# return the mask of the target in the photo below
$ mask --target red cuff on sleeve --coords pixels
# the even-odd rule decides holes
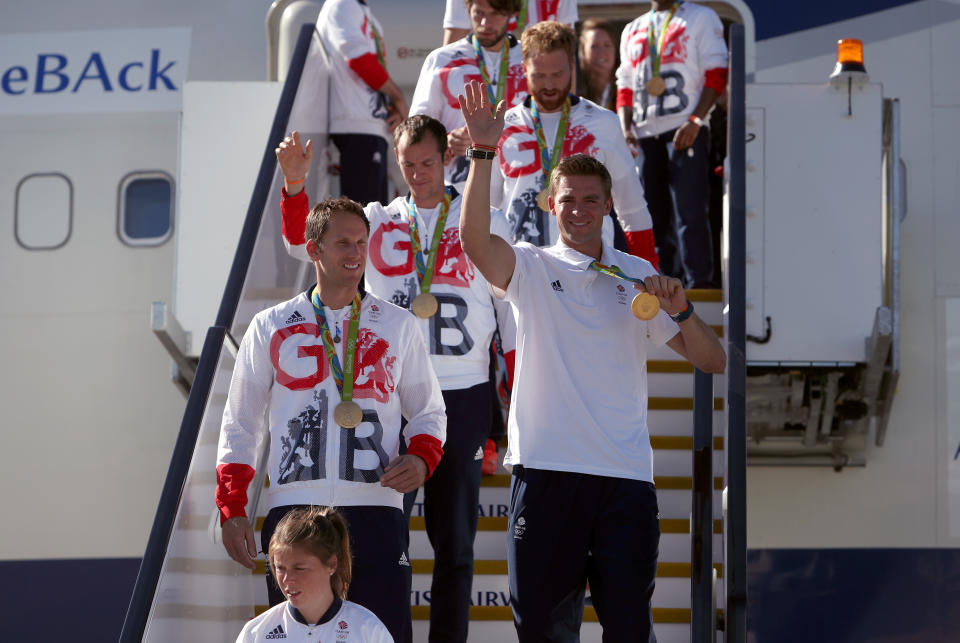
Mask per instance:
[[[407,452],[409,454],[418,456],[426,463],[428,470],[426,478],[430,477],[442,458],[443,450],[441,442],[435,437],[423,434],[412,436],[409,442]]]
[[[516,352],[513,350],[504,353],[504,358],[506,366],[507,376],[507,384],[508,390],[512,391],[512,388],[514,380],[514,372]]]
[[[728,68],[715,68],[705,71],[705,87],[709,87],[715,90],[718,94],[722,94],[726,86],[728,73]]]
[[[633,90],[626,88],[619,88],[617,91],[616,105],[617,109],[624,107],[632,107],[633,101]]]
[[[630,254],[643,258],[650,262],[657,271],[659,260],[656,250],[655,241],[652,229],[647,229],[638,231],[625,232],[626,243]]]
[[[254,476],[254,469],[248,465],[236,463],[218,464],[217,471],[217,487],[215,493],[215,502],[220,511],[220,525],[230,518],[246,516],[245,509],[247,502],[247,489]]]
[[[372,89],[377,90],[385,84],[389,79],[389,75],[374,53],[368,53],[348,61],[349,67],[363,79]]]
[[[309,212],[309,204],[306,191],[302,190],[293,196],[288,196],[286,190],[282,187],[281,196],[281,209],[282,231],[283,236],[290,245],[297,246],[305,244],[305,228],[307,216]]]

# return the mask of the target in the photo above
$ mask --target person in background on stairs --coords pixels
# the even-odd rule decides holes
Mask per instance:
[[[522,101],[527,93],[526,79],[523,71],[520,42],[507,32],[507,26],[519,9],[521,0],[466,0],[473,32],[449,45],[433,50],[424,61],[411,102],[410,115],[425,114],[439,120],[447,128],[448,150],[445,173],[447,181],[462,192],[469,163],[463,155],[469,142],[456,98],[468,78],[480,78],[489,83],[495,95],[512,106]]]
[[[453,186],[445,186],[443,161],[447,148],[447,131],[438,120],[422,114],[405,119],[395,131],[395,155],[409,192],[387,204],[370,202],[363,211],[371,229],[369,258],[365,275],[366,290],[412,312],[407,317],[426,343],[441,388],[447,416],[447,430],[443,457],[424,486],[423,512],[426,531],[434,550],[429,641],[466,643],[473,572],[473,545],[477,528],[479,494],[484,447],[491,430],[492,390],[488,382],[491,339],[497,324],[488,285],[462,251],[459,238],[461,197]],[[279,144],[276,153],[286,184],[281,193],[282,235],[292,256],[306,260],[304,227],[310,203],[302,185],[313,154],[311,141],[303,145],[296,131]],[[500,215],[491,219],[494,233],[507,236],[506,220]],[[408,495],[407,508],[412,511],[415,491]]]
[[[504,104],[494,109],[482,84],[470,83],[459,98],[472,144],[460,229],[464,251],[490,283],[496,296],[509,300],[516,314],[518,346],[505,463],[513,467],[507,539],[510,597],[519,642],[578,641],[587,580],[606,642],[654,641],[651,602],[656,575],[660,531],[647,412],[646,357],[651,350],[663,343],[705,372],[718,373],[725,369],[726,356],[713,330],[697,316],[678,279],[659,275],[648,261],[613,249],[602,237],[602,222],[611,205],[611,176],[599,160],[580,154],[563,158],[551,173],[547,204],[560,232],[556,244],[542,248],[523,241],[512,246],[489,232],[489,194],[496,147],[504,127]]]
[[[639,156],[641,175],[651,216],[663,274],[680,277],[688,288],[714,288],[712,244],[708,210],[709,164],[709,114],[718,96],[724,92],[727,76],[727,53],[721,21],[712,9],[691,2],[664,0],[653,0],[651,10],[627,25],[621,36],[620,49],[621,64],[617,71],[617,104],[622,130],[634,154]]]
[[[577,0],[520,0],[519,12],[510,22],[508,26],[510,32],[519,39],[525,29],[541,21],[552,20],[558,21],[572,28],[578,20]],[[471,27],[469,9],[465,0],[446,0],[443,22],[444,33],[443,44],[447,45],[468,35]]]
[[[290,643],[316,643],[335,640],[347,643],[393,643],[394,639],[381,621],[371,611],[345,598],[351,581],[352,562],[348,530],[345,521],[335,509],[328,507],[311,507],[288,512],[277,526],[269,545],[269,563],[274,577],[287,600],[246,623],[235,643],[260,643],[265,640],[285,639]]]
[[[254,530],[246,515],[247,495],[261,447],[269,439],[267,504],[269,509],[261,528],[261,545],[269,556],[269,542],[282,516],[297,508],[312,505],[335,506],[350,525],[353,562],[349,599],[371,610],[382,620],[397,643],[409,643],[412,638],[410,599],[412,577],[406,541],[408,526],[404,519],[403,494],[417,489],[441,461],[446,433],[446,418],[440,388],[419,328],[409,313],[359,288],[367,261],[369,224],[360,205],[343,197],[317,203],[305,221],[305,249],[314,265],[317,283],[291,300],[255,314],[240,343],[224,410],[217,457],[216,505],[220,509],[223,547],[234,560],[251,569],[255,568]],[[284,601],[268,567],[267,586],[271,606]],[[400,443],[406,439],[406,454],[401,454]]]
[[[386,199],[388,192],[388,162],[387,154],[389,135],[408,114],[408,107],[404,95],[386,70],[386,50],[382,27],[364,0],[325,0],[315,26],[330,60],[330,138],[339,151],[341,194],[362,203]]]

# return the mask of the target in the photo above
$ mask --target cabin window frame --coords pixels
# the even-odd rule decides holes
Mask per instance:
[[[50,251],[59,249],[65,246],[72,237],[73,227],[74,195],[74,188],[71,179],[66,175],[60,172],[36,172],[24,176],[17,184],[15,191],[14,216],[14,237],[17,244],[22,248],[29,251]],[[20,221],[21,189],[25,183],[31,179],[43,177],[58,177],[64,180],[68,189],[68,201],[66,234],[61,242],[54,245],[35,246],[25,242],[20,235]]]
[[[162,170],[138,170],[126,174],[120,181],[118,188],[117,211],[117,235],[121,242],[130,247],[155,247],[163,245],[172,238],[175,224],[176,190],[176,183],[170,174]],[[161,179],[167,182],[170,188],[169,221],[169,226],[163,235],[154,237],[133,237],[127,234],[124,226],[127,215],[127,191],[132,184],[140,180],[155,180]]]

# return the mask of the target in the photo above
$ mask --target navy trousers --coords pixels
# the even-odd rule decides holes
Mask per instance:
[[[470,600],[473,575],[473,546],[477,528],[478,506],[483,448],[490,433],[492,404],[490,400],[491,391],[489,381],[468,388],[442,391],[447,413],[447,436],[441,461],[424,486],[424,515],[426,532],[434,551],[434,569],[431,587],[429,643],[466,643],[468,633]]]
[[[358,202],[364,206],[371,202],[388,203],[387,162],[387,141],[380,136],[365,134],[331,134],[330,138],[337,147],[340,154],[340,178],[341,194]]]
[[[645,196],[652,219],[654,235],[662,274],[681,278],[687,288],[713,287],[713,252],[708,210],[709,196],[709,128],[702,127],[690,149],[674,150],[673,139],[676,130],[638,140],[643,157],[639,160]]]
[[[410,605],[412,575],[405,541],[407,529],[402,511],[396,508],[381,506],[351,506],[337,508],[348,524],[352,556],[352,578],[347,595],[348,599],[369,609],[384,623],[396,643],[411,643],[413,638]],[[265,518],[261,533],[261,549],[267,553],[269,542],[281,518],[288,512],[303,505],[289,505],[272,509]],[[267,564],[266,577],[270,606],[277,605],[285,600]]]
[[[518,465],[513,468],[507,547],[511,602],[519,643],[578,642],[587,580],[606,643],[656,642],[652,627],[651,601],[656,575],[660,532],[656,491],[651,482],[584,474],[526,468]]]

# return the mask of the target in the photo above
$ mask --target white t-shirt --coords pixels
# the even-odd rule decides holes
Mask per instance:
[[[530,108],[532,98],[528,97],[523,103],[508,110],[505,116],[505,127],[499,143],[498,163],[500,172],[491,172],[491,204],[504,212],[511,227],[512,242],[526,241],[539,246],[553,245],[560,236],[554,216],[537,207],[536,197],[546,184]],[[623,230],[629,232],[652,229],[652,222],[631,154],[628,149],[616,114],[576,95],[572,100],[566,137],[561,150],[562,157],[582,153],[600,160],[611,174],[613,203]],[[561,115],[560,111],[540,114],[548,151],[552,154]],[[608,217],[604,222],[604,240],[612,246],[613,226]]]
[[[560,243],[541,249],[525,242],[515,245],[516,267],[504,296],[513,306],[518,326],[516,367],[508,427],[508,449],[504,463],[535,468],[653,481],[653,457],[647,423],[646,359],[650,350],[669,341],[680,329],[663,311],[647,323],[632,316],[630,303],[637,292],[631,283],[588,269],[593,259]],[[604,245],[601,263],[619,266],[627,276],[641,278],[657,274],[649,262]]]
[[[287,643],[319,643],[328,641],[340,643],[393,643],[394,640],[384,624],[368,609],[350,601],[343,601],[339,609],[330,617],[317,624],[309,625],[302,620],[287,601],[273,607],[245,624],[235,643],[266,643],[276,641]]]
[[[528,26],[541,21],[554,20],[573,27],[578,20],[577,4],[576,0],[520,0],[528,4],[527,22]],[[464,0],[446,0],[446,7],[443,22],[443,29],[473,29]],[[510,30],[515,31],[517,22],[512,20],[509,26]]]
[[[374,90],[349,66],[349,61],[370,54],[376,55],[376,41],[373,26],[383,39],[383,29],[367,5],[355,0],[327,0],[321,9],[317,22],[317,29],[331,62],[332,72],[330,82],[330,134],[355,133],[377,135],[389,140],[390,136],[386,125],[387,111],[385,97],[382,93]]]
[[[254,469],[258,445],[270,435],[270,451],[268,461],[270,507],[303,504],[334,506],[382,506],[402,508],[403,495],[378,483],[384,467],[399,455],[401,415],[408,421],[403,433],[408,443],[416,435],[428,435],[443,443],[446,436],[446,417],[441,392],[420,332],[411,314],[367,292],[362,301],[356,353],[353,399],[364,410],[363,422],[354,429],[341,429],[334,419],[334,410],[341,400],[318,330],[313,305],[305,292],[292,299],[256,314],[240,344],[222,420],[217,465],[237,464]],[[328,327],[340,319],[341,337],[346,338],[349,306],[337,311],[326,310]],[[341,366],[346,341],[335,344]]]
[[[666,91],[658,97],[652,97],[645,91],[645,84],[652,76],[651,60],[649,55],[648,32],[651,16],[650,11],[629,23],[623,32],[620,44],[621,64],[616,73],[618,90],[629,90],[632,94],[634,136],[641,137],[654,136],[677,128],[687,121],[700,100],[707,70],[727,67],[727,53],[721,20],[713,10],[690,2],[682,2],[667,27],[662,46],[658,45],[660,52],[660,73],[666,84]],[[659,39],[661,26],[669,15],[669,11],[654,12],[654,35]]]
[[[463,94],[465,83],[482,80],[474,49],[469,36],[431,52],[424,61],[410,107],[410,115],[423,114],[433,117],[442,123],[448,132],[463,127],[465,123],[459,106],[458,95]],[[519,103],[527,96],[527,85],[522,63],[521,47],[516,39],[508,35],[508,70],[504,98],[508,108]],[[465,157],[458,157],[445,167],[445,179],[462,191],[470,165]],[[499,76],[502,51],[492,52],[483,51],[486,68],[492,82],[495,96],[501,80]]]

